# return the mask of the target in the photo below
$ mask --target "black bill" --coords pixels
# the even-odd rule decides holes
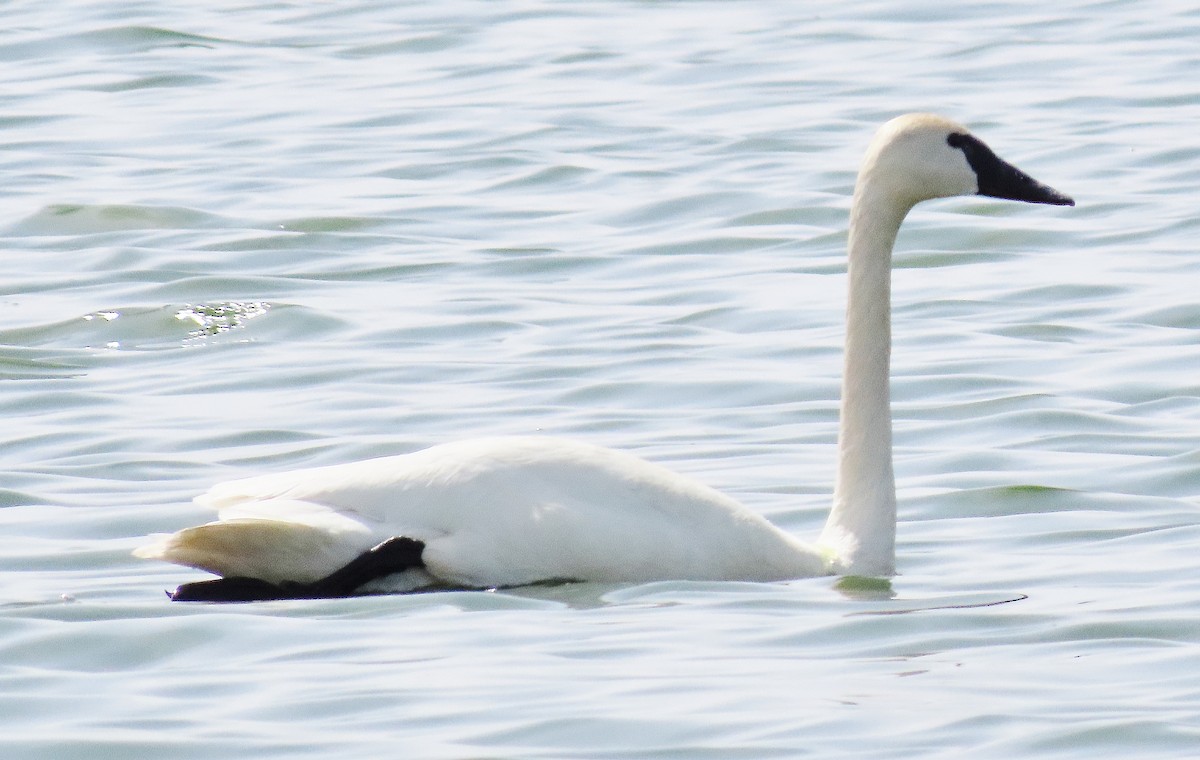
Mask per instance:
[[[1075,206],[1073,199],[1036,180],[1016,167],[999,158],[986,144],[969,134],[953,133],[946,139],[951,146],[962,150],[968,162],[976,174],[978,183],[978,194],[991,197],[1043,204]]]

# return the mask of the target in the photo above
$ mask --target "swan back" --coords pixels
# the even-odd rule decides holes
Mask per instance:
[[[273,582],[319,580],[388,537],[404,536],[424,543],[423,567],[441,583],[469,587],[516,586],[544,580],[640,581],[664,579],[723,579],[778,580],[829,573],[829,559],[734,500],[702,484],[630,454],[575,441],[538,437],[501,437],[456,441],[409,454],[249,478],[217,485],[196,502],[219,510],[219,521],[181,531],[138,550],[138,556],[163,559],[228,576],[245,576]]]

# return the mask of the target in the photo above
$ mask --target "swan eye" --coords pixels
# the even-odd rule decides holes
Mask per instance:
[[[964,146],[966,135],[959,133],[950,133],[947,138],[947,143],[952,147],[960,149]]]

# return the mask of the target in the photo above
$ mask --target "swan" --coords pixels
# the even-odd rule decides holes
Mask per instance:
[[[186,583],[169,596],[178,601],[242,601],[289,598],[321,598],[437,587],[496,588],[554,581],[635,582],[670,579],[771,581],[826,575],[890,576],[894,574],[896,513],[889,386],[891,255],[898,229],[913,205],[928,199],[973,194],[1040,204],[1075,205],[1073,200],[1008,164],[960,124],[934,114],[906,114],[883,124],[870,142],[857,177],[850,214],[848,246],[849,289],[836,482],[831,512],[816,544],[801,541],[734,500],[701,483],[627,453],[552,437],[494,437],[453,442],[402,455],[246,478],[217,485],[195,502],[218,511],[218,520],[155,538],[134,555],[206,570],[220,578]]]

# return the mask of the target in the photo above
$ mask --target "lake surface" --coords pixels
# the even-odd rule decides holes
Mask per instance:
[[[242,2],[15,2],[0,8],[0,195],[0,410],[0,755],[6,758],[1088,758],[1193,758],[1200,744],[1200,11],[1187,2],[741,3],[695,2]],[[661,582],[221,606],[170,604],[161,592],[203,574],[129,556],[144,537],[209,519],[189,499],[221,479],[408,451],[467,436],[504,433],[562,434],[635,452],[722,489],[792,531],[815,538],[832,491],[841,353],[846,215],[859,156],[879,123],[908,110],[936,110],[971,125],[997,152],[1079,202],[1062,209],[963,197],[918,207],[899,237],[895,274],[893,382],[900,509],[897,576],[889,586],[812,579],[778,584]]]

